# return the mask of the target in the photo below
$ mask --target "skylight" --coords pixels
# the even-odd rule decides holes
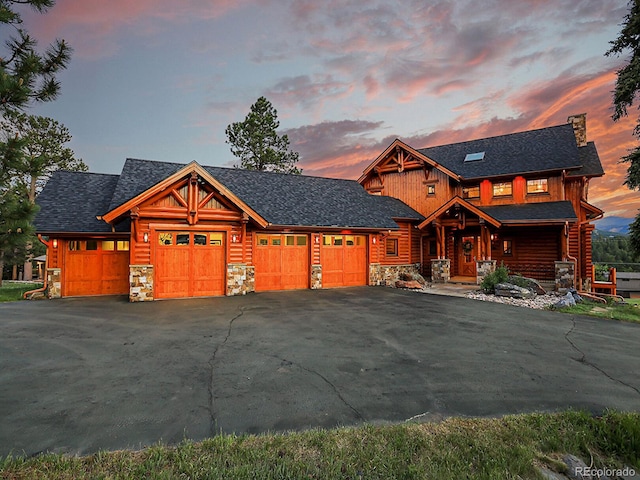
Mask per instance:
[[[465,156],[464,162],[469,162],[483,160],[486,152],[482,151],[484,152],[470,153]]]

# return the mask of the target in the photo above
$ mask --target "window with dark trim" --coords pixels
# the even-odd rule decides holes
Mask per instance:
[[[462,188],[463,198],[468,199],[475,198],[479,198],[480,196],[480,188],[479,184],[474,186],[470,186],[464,187]]]
[[[387,238],[385,243],[386,249],[386,256],[398,256],[398,239],[394,238]]]
[[[548,193],[548,179],[546,178],[539,179],[527,180],[527,194],[541,194]]]
[[[427,185],[427,195],[435,195],[436,191],[435,185],[431,184],[429,185]]]
[[[512,182],[499,182],[493,184],[493,197],[508,196],[512,196]]]
[[[502,250],[503,257],[504,256],[512,256],[513,254],[513,247],[512,240],[503,240],[502,245],[503,245]]]

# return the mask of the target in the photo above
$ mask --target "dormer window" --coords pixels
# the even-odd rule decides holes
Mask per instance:
[[[548,193],[548,179],[545,178],[541,179],[527,180],[527,194],[539,194]]]
[[[493,196],[495,197],[512,196],[512,182],[499,182],[493,184]]]

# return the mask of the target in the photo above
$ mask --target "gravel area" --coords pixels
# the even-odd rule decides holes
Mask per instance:
[[[563,295],[555,293],[548,293],[545,295],[539,295],[532,299],[521,299],[498,296],[491,294],[486,294],[480,291],[475,291],[466,293],[466,297],[476,300],[487,301],[512,305],[536,309],[544,309],[556,303]]]

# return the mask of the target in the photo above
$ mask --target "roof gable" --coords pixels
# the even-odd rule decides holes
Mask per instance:
[[[577,169],[583,165],[578,149],[573,128],[570,124],[556,126],[451,144],[419,149],[419,152],[466,179],[476,179],[521,174],[532,172],[546,172]],[[466,155],[484,151],[484,159],[465,163]]]
[[[401,172],[406,169],[423,167],[428,168],[436,167],[447,175],[455,179],[459,179],[457,174],[427,156],[396,138],[365,170],[357,182],[362,183],[369,174],[387,171],[396,171]]]

